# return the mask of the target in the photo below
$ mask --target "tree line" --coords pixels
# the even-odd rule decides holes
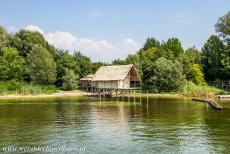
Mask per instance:
[[[143,87],[157,91],[169,91],[176,90],[182,85],[188,81],[190,81],[198,85],[206,85],[208,81],[214,81],[217,86],[219,82],[223,80],[229,80],[230,74],[230,11],[226,14],[219,18],[215,26],[217,34],[215,35],[211,35],[200,51],[194,47],[184,50],[180,41],[178,38],[170,38],[166,41],[161,42],[153,37],[148,38],[141,49],[132,55],[128,55],[125,60],[118,59],[114,60],[110,63],[96,62],[92,62],[90,58],[77,51],[72,54],[67,50],[58,49],[47,42],[43,35],[38,32],[27,31],[23,29],[13,34],[7,32],[7,30],[0,26],[0,82],[5,83],[9,82],[15,85],[18,83],[23,83],[33,85],[43,85],[41,86],[53,85],[58,88],[65,90],[77,89],[80,85],[79,79],[90,73],[94,73],[101,65],[134,64],[142,77]]]

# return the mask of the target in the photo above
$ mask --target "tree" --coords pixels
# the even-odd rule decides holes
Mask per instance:
[[[189,48],[184,52],[186,53],[182,54],[178,57],[178,61],[183,65],[183,72],[186,76],[188,80],[188,76],[191,71],[190,69],[191,69],[193,64],[196,64],[201,65],[201,52],[199,51],[194,47],[190,48]]]
[[[56,64],[52,56],[44,47],[37,45],[35,45],[32,49],[28,55],[27,59],[28,63],[28,72],[32,80],[35,84],[47,85],[52,84],[56,81]]]
[[[140,67],[142,74],[142,78],[144,83],[154,75],[154,71],[153,71],[155,67],[155,62],[160,58],[164,56],[166,56],[166,51],[159,47],[157,48],[151,48],[145,51],[141,50],[139,51],[138,56],[139,54],[140,63]]]
[[[169,91],[176,90],[184,83],[185,79],[183,72],[182,65],[177,61],[174,62],[163,57],[162,57],[157,60],[155,65],[154,74],[149,80],[147,83],[152,86],[152,88],[156,89],[159,91]]]
[[[64,74],[63,79],[62,88],[65,90],[71,90],[76,89],[79,85],[79,76],[76,74],[75,74],[73,70],[69,69],[65,69],[65,76]]]
[[[225,49],[222,53],[220,57],[221,57],[221,63],[223,67],[224,73],[224,74],[223,78],[227,80],[230,78],[230,44],[226,45]]]
[[[197,49],[194,47],[190,47],[192,48],[188,48],[185,52],[186,57],[188,57],[188,58],[190,62],[190,63],[195,64],[200,64],[201,56],[201,52]]]
[[[222,61],[222,57],[221,56],[224,52],[225,48],[223,43],[222,40],[220,40],[218,36],[214,35],[211,35],[208,40],[204,45],[202,49],[202,52],[201,61],[205,76],[206,80],[215,80],[216,78],[223,79],[225,75],[225,72],[224,67],[221,62]]]
[[[26,57],[29,52],[31,51],[34,46],[35,45],[39,45],[46,49],[46,50],[52,54],[54,49],[51,45],[49,45],[42,34],[38,32],[34,32],[26,30],[23,29],[16,33],[14,36],[10,37],[10,45],[13,47],[15,47],[21,56]]]
[[[9,35],[6,30],[2,27],[0,25],[0,51],[5,47],[6,47],[9,42]]]
[[[90,58],[81,54],[80,52],[75,52],[73,56],[74,59],[78,67],[76,71],[75,69],[75,73],[78,74],[79,74],[80,77],[83,77],[90,73],[92,73],[92,64]]]
[[[19,56],[18,53],[15,48],[12,48],[6,47],[2,49],[4,55],[0,56],[0,80],[4,81],[15,80],[22,80],[22,75],[25,68],[25,63],[22,57]]]
[[[178,38],[169,38],[167,42],[163,44],[163,46],[167,52],[167,54],[171,54],[173,55],[169,57],[174,58],[172,57],[177,58],[179,55],[184,53],[184,51],[182,47],[181,43]]]
[[[55,83],[56,86],[62,86],[63,84],[63,77],[66,73],[64,72],[67,70],[71,71],[70,70],[76,71],[74,70],[79,70],[78,66],[74,59],[72,55],[70,55],[68,51],[64,51],[60,50],[58,52],[58,56],[56,56],[57,73],[57,79]]]
[[[187,79],[191,81],[196,84],[201,85],[205,85],[206,83],[204,77],[204,73],[203,75],[202,68],[201,69],[200,65],[197,64],[193,64],[189,69],[188,67],[189,71],[189,72],[187,76]]]
[[[216,31],[219,32],[222,37],[228,41],[230,41],[229,38],[230,40],[230,12],[226,12],[228,13],[224,15],[219,18],[215,26],[216,27]]]
[[[119,58],[112,61],[113,66],[114,65],[124,65],[128,64],[126,61]]]
[[[159,47],[160,46],[160,42],[153,37],[149,37],[149,39],[148,37],[144,45],[143,49],[144,51],[150,49],[150,48]]]

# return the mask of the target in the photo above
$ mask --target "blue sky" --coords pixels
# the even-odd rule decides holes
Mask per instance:
[[[200,49],[211,34],[215,34],[214,26],[218,18],[230,10],[230,0],[192,0],[188,1],[182,0],[134,0],[130,1],[120,0],[113,1],[109,0],[100,0],[94,1],[84,0],[80,1],[74,0],[41,0],[37,1],[29,0],[2,0],[0,12],[0,24],[6,27],[9,31],[14,32],[22,28],[26,28],[30,30],[40,30],[49,42],[60,48],[75,50],[80,50],[85,54],[91,57],[95,62],[96,60],[109,61],[117,57],[125,58],[127,54],[134,53],[137,49],[143,45],[147,37],[153,36],[159,40],[166,40],[171,37],[178,37],[181,41],[185,49],[194,45]]]

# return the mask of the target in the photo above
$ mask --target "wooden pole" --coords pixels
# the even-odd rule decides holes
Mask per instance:
[[[148,102],[148,89],[147,91],[147,104]]]
[[[130,90],[128,90],[128,102],[130,102]]]
[[[140,104],[142,100],[141,96],[142,97],[141,95],[142,93],[140,89],[140,97],[139,95],[140,99]]]
[[[123,89],[122,91],[122,102],[123,100]]]
[[[135,104],[136,95],[136,91],[134,89],[134,102]]]

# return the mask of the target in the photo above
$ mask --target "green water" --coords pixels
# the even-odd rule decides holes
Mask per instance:
[[[111,100],[101,100],[94,98],[80,98],[78,99],[40,100],[33,101],[27,100],[17,100],[1,101],[0,106],[0,149],[1,153],[11,153],[7,151],[2,148],[11,147],[46,147],[55,148],[62,147],[69,148],[74,147],[79,149],[71,152],[61,151],[52,151],[52,153],[119,153],[202,153],[229,153],[230,149],[230,101],[218,101],[225,109],[221,111],[216,111],[204,103],[194,102],[188,99],[149,98],[147,102],[145,98],[127,101]],[[35,151],[26,153],[47,153],[47,151]]]

